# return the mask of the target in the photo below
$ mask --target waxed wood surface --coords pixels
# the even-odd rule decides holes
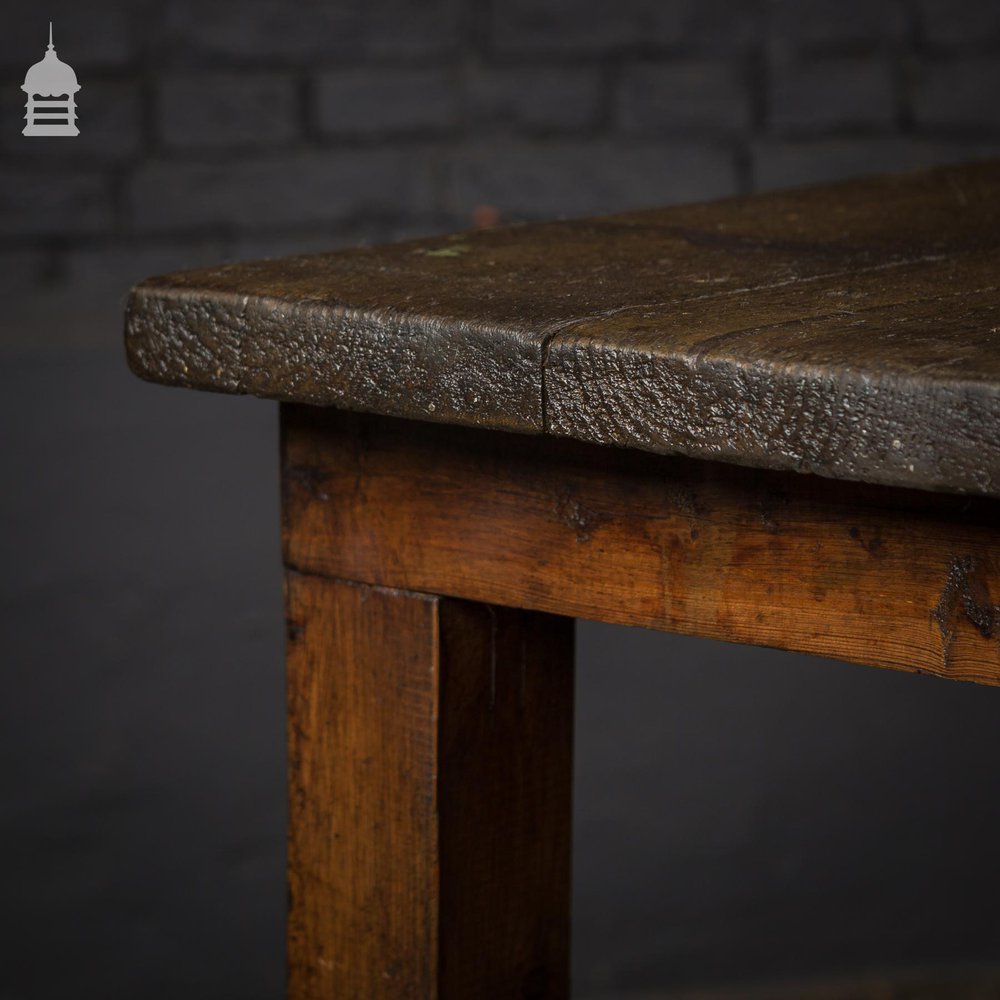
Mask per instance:
[[[509,997],[566,1000],[568,993],[573,648],[571,619],[369,587],[292,572],[287,574],[289,757],[288,940],[289,995],[292,1000],[364,997],[368,1000],[455,1000]]]
[[[1000,504],[993,499],[881,487],[564,441],[444,426],[290,405],[283,407],[284,558],[288,567],[512,606],[825,655],[839,659],[992,684],[1000,683]]]
[[[570,437],[591,442],[921,489],[1000,495],[1000,163],[988,163],[595,219],[509,227],[383,247],[222,266],[152,279],[134,289],[128,310],[127,343],[132,370],[156,381],[427,420]]]

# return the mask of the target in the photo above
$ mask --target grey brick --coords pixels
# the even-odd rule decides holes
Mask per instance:
[[[126,159],[139,153],[142,143],[142,113],[138,82],[125,82],[90,83],[78,96],[80,136],[73,140],[86,154],[111,159]]]
[[[161,231],[174,230],[223,229],[236,231],[285,226],[311,227],[371,216],[427,212],[432,204],[431,172],[427,158],[414,151],[389,150],[367,151],[348,150],[329,153],[314,153],[210,164],[152,162],[138,171],[130,184],[129,200],[134,226],[139,230]]]
[[[622,77],[616,101],[617,119],[622,129],[632,133],[661,134],[679,130],[691,130],[707,132],[730,132],[745,129],[749,126],[751,105],[749,82],[740,65],[734,61],[686,60],[676,63],[636,65],[626,69]]]
[[[108,0],[89,0],[85,4],[72,0],[50,0],[46,4],[20,3],[5,3],[0,26],[0,66],[19,72],[22,76],[29,66],[43,57],[48,40],[48,21],[53,21],[54,41],[58,56],[77,70],[80,83],[87,86],[86,74],[79,71],[99,67],[117,68],[139,61],[138,19],[142,17],[143,3],[130,4]]]
[[[49,299],[47,293],[51,283],[51,255],[41,252],[16,250],[0,252],[0,295],[4,304],[4,321],[0,326],[0,367],[12,357],[34,354],[45,341],[52,338],[53,330],[32,320]]]
[[[491,39],[497,51],[506,54],[531,52],[574,53],[598,53],[638,46],[694,46],[703,50],[723,50],[750,45],[760,37],[764,0],[615,0],[611,2],[572,0],[504,0],[494,5],[491,21]]]
[[[370,70],[331,71],[316,80],[316,106],[317,126],[322,133],[333,135],[368,135],[439,132],[453,128],[458,122],[458,98],[456,81],[450,72],[439,70]]]
[[[924,39],[933,46],[978,45],[1000,42],[1000,4],[993,0],[919,0],[918,5],[921,28]]]
[[[578,0],[505,0],[492,5],[491,40],[493,47],[501,53],[580,52],[603,52],[635,44],[640,40],[641,13],[635,0],[582,3]]]
[[[728,195],[737,190],[733,160],[726,152],[710,147],[680,143],[658,145],[630,146],[609,142],[560,142],[490,145],[464,152],[454,163],[452,207],[458,219],[468,219],[476,205],[488,204],[496,207],[504,220],[590,214]]]
[[[295,79],[288,75],[257,73],[225,73],[201,74],[167,77],[158,85],[157,102],[159,134],[166,146],[176,148],[199,148],[279,144],[289,142],[299,134],[299,114]]]
[[[25,123],[25,94],[18,89],[7,87],[0,94],[0,114],[2,118],[2,134],[0,146],[13,156],[72,166],[98,159],[117,160],[129,158],[137,154],[141,144],[141,115],[138,88],[136,83],[89,83],[77,94],[78,124],[80,135],[72,138],[53,138],[25,137],[22,133]]]
[[[993,144],[981,142],[946,142],[898,137],[864,139],[830,139],[805,141],[763,140],[754,145],[753,156],[755,189],[760,190],[827,182],[874,173],[909,170],[994,156],[1000,151],[1000,142]]]
[[[0,237],[25,236],[73,236],[111,233],[113,224],[113,208],[110,190],[110,180],[102,171],[77,169],[59,170],[0,167]],[[71,140],[51,139],[56,142]]]
[[[966,58],[927,62],[920,66],[915,75],[913,90],[913,114],[918,126],[933,128],[1000,128],[1000,57],[988,58]]]
[[[33,296],[36,288],[44,283],[49,269],[50,255],[41,250],[0,250],[0,294],[5,302],[5,306],[22,298]]]
[[[768,29],[771,40],[796,46],[827,46],[864,43],[875,44],[899,40],[905,36],[907,29],[907,19],[903,0],[768,0]]]
[[[896,118],[896,103],[891,68],[886,60],[876,57],[862,58],[822,57],[806,61],[779,61],[770,68],[768,98],[768,124],[773,128],[784,131],[820,131],[856,127],[891,128]]]
[[[655,44],[704,51],[747,48],[762,39],[764,23],[764,4],[759,0],[646,0],[640,13],[641,40]]]
[[[562,67],[525,67],[501,69],[479,67],[469,73],[467,80],[467,115],[471,126],[511,125],[525,131],[538,132],[572,132],[592,128],[597,121],[601,106],[601,77],[599,69]]]
[[[200,0],[171,0],[166,6],[166,27],[168,44],[171,50],[184,56],[233,57],[243,60],[254,59],[269,62],[276,60],[314,56],[328,51],[331,55],[341,54],[362,43],[364,32],[363,4],[357,2],[333,3],[301,3],[292,8],[281,0],[217,0],[209,4]]]
[[[371,56],[428,56],[453,51],[458,43],[462,11],[457,0],[337,0],[306,0],[290,5],[284,0],[215,0],[207,4],[200,0],[171,0],[166,12],[167,48],[177,57],[187,60],[198,57],[215,65],[217,58],[289,63],[309,59],[321,64],[348,59],[358,64]]]

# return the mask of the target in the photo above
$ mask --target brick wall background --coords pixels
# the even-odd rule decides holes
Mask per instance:
[[[5,284],[43,287],[48,297],[109,290],[156,270],[212,259],[320,248],[467,226],[477,205],[495,206],[507,221],[694,199],[992,154],[1000,148],[1000,5],[994,0],[303,0],[170,0],[162,3],[52,0],[44,10],[26,0],[11,0],[0,36],[0,257]],[[72,142],[21,137],[24,71],[43,54],[48,16],[54,20],[57,51],[78,70],[81,136]],[[30,332],[30,347],[52,337],[92,339],[72,323],[55,332]]]
[[[125,372],[119,340],[126,289],[147,274],[224,259],[308,251],[468,226],[477,214],[507,221],[665,203],[1000,154],[1000,2],[992,0],[141,0],[8,1],[0,19],[0,461],[0,623],[4,692],[0,700],[0,885],[0,997],[276,998],[282,991],[283,720],[274,405],[142,386]],[[581,998],[647,996],[653,988],[998,962],[998,693],[805,658],[581,624],[576,845],[575,984]],[[23,138],[23,72],[43,55],[50,16],[59,55],[78,71],[79,139]]]

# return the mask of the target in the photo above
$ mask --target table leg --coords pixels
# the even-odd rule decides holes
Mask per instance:
[[[318,1000],[567,998],[568,992],[573,623],[571,619],[306,575],[289,570],[286,576],[288,635],[289,778],[290,784],[288,957],[290,1000]]]

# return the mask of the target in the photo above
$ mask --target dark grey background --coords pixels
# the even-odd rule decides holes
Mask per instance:
[[[163,4],[8,0],[0,19],[0,404],[2,411],[0,722],[0,998],[278,998],[283,981],[283,691],[274,404],[147,387],[126,373],[120,345],[122,300],[130,283],[150,273],[225,258],[320,249],[468,226],[478,206],[509,220],[658,204],[1000,153],[1000,3],[994,0],[376,0],[344,2],[172,0]],[[579,997],[623,997],[691,985],[1000,962],[1000,796],[1000,692],[796,656],[587,624],[580,626],[574,971]],[[23,71],[42,55],[51,16],[59,55],[78,70],[79,139],[22,138]]]

